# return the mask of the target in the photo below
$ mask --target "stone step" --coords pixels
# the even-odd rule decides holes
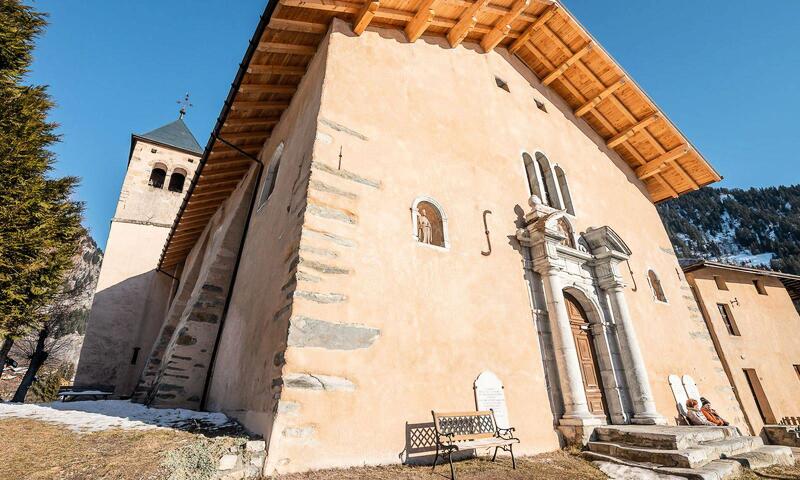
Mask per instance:
[[[795,461],[792,449],[790,447],[769,445],[770,446],[762,446],[751,451],[728,457],[730,460],[734,460],[742,464],[744,467],[752,469],[764,468],[775,465],[780,465],[789,466],[794,465]]]
[[[620,443],[648,448],[661,448],[671,450],[679,450],[696,446],[702,442],[714,441],[740,436],[734,427],[705,427],[683,426],[655,426],[633,425],[619,425],[617,426],[601,426],[594,429],[597,440],[605,442]]]
[[[713,452],[710,456],[713,458],[723,458],[751,451],[764,446],[763,440],[759,437],[755,436],[741,436],[739,437],[732,437],[721,440],[703,442],[698,445],[698,448],[703,448],[711,450]]]
[[[589,451],[622,459],[668,467],[691,468],[700,467],[718,458],[713,456],[714,452],[713,448],[694,447],[683,449],[648,448],[608,442],[589,441],[588,445]]]
[[[723,480],[737,478],[742,470],[742,466],[739,462],[731,460],[715,460],[701,467],[695,469],[671,467],[665,467],[643,462],[636,462],[628,460],[622,460],[618,458],[589,451],[586,451],[581,454],[586,459],[594,462],[613,463],[630,467],[633,469],[645,469],[655,472],[658,476],[680,477],[695,480]],[[606,472],[608,470],[601,467],[602,471]],[[632,478],[644,477],[634,475]]]

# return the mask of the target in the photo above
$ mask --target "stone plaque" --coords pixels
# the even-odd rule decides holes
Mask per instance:
[[[485,371],[478,376],[474,383],[474,389],[477,411],[493,410],[498,428],[510,428],[508,413],[504,392],[504,388],[502,383],[496,375],[490,371]]]

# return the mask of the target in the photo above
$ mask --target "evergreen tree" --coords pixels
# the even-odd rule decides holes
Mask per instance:
[[[44,86],[24,85],[24,78],[30,67],[35,39],[42,33],[46,25],[45,15],[16,0],[0,0],[0,336],[5,337],[4,348],[0,349],[0,358],[12,339],[37,326],[41,310],[60,288],[84,230],[80,224],[83,205],[70,199],[78,180],[74,177],[52,178],[50,174],[55,157],[49,149],[58,139],[55,124],[47,121],[47,114],[53,105]]]

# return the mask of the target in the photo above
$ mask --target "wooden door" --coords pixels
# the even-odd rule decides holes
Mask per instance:
[[[607,411],[605,403],[603,388],[598,366],[596,353],[589,328],[589,321],[581,306],[572,296],[565,294],[565,301],[576,346],[587,400],[590,411],[597,415],[607,416]]]
[[[743,369],[745,375],[750,389],[755,401],[763,423],[766,424],[773,424],[777,423],[776,419],[760,381],[755,370],[746,368],[747,369]]]

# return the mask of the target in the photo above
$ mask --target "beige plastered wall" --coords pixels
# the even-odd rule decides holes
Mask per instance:
[[[118,395],[130,395],[158,328],[163,320],[172,282],[170,278],[156,272],[159,257],[184,194],[167,190],[171,174],[178,168],[187,173],[184,190],[189,186],[199,157],[176,150],[136,139],[111,227],[76,375],[76,384],[112,387]],[[161,190],[148,185],[152,168],[158,164],[166,167],[167,177]],[[140,348],[137,362],[133,365],[133,348]]]
[[[746,414],[757,435],[761,430],[763,422],[743,369],[755,369],[771,408],[778,422],[783,416],[798,416],[800,412],[800,378],[793,365],[800,365],[800,318],[783,284],[777,278],[742,272],[712,268],[703,268],[688,273],[689,280],[694,284],[706,308],[712,325],[729,366]],[[741,336],[730,335],[716,305],[720,303],[729,305],[734,320]],[[756,278],[762,281],[768,295],[759,295],[753,283]],[[720,276],[726,283],[728,290],[719,290],[713,276]]]
[[[345,24],[335,20],[329,40],[323,43],[295,99],[264,150],[270,153],[282,139],[287,142],[273,201],[253,217],[216,362],[209,407],[232,414],[269,439],[268,471],[286,472],[325,467],[398,462],[404,458],[406,424],[430,421],[430,410],[459,411],[474,409],[473,382],[482,371],[492,370],[504,383],[510,419],[522,441],[517,452],[531,454],[560,447],[548,401],[540,351],[515,231],[529,195],[521,153],[540,151],[567,173],[579,230],[609,224],[633,250],[626,294],[660,414],[672,419],[677,411],[666,377],[690,373],[703,391],[720,393],[719,409],[736,406],[730,388],[672,250],[666,232],[642,182],[568,106],[504,49],[486,55],[470,43],[451,50],[443,39],[427,38],[410,45],[398,31],[370,30],[356,38]],[[414,242],[411,205],[420,196],[431,196],[445,209],[450,247],[443,250]],[[314,141],[306,210],[301,218],[292,216],[297,198],[293,186]],[[355,332],[360,341],[336,342],[301,333],[313,322],[335,332]],[[645,278],[648,268],[658,273],[669,302],[656,302]],[[493,252],[489,256],[482,215],[486,209]],[[496,87],[495,75],[508,83],[511,93]],[[534,98],[544,101],[548,112],[537,109]],[[296,278],[291,279],[294,258],[299,262]],[[315,114],[320,90],[319,119]]]

